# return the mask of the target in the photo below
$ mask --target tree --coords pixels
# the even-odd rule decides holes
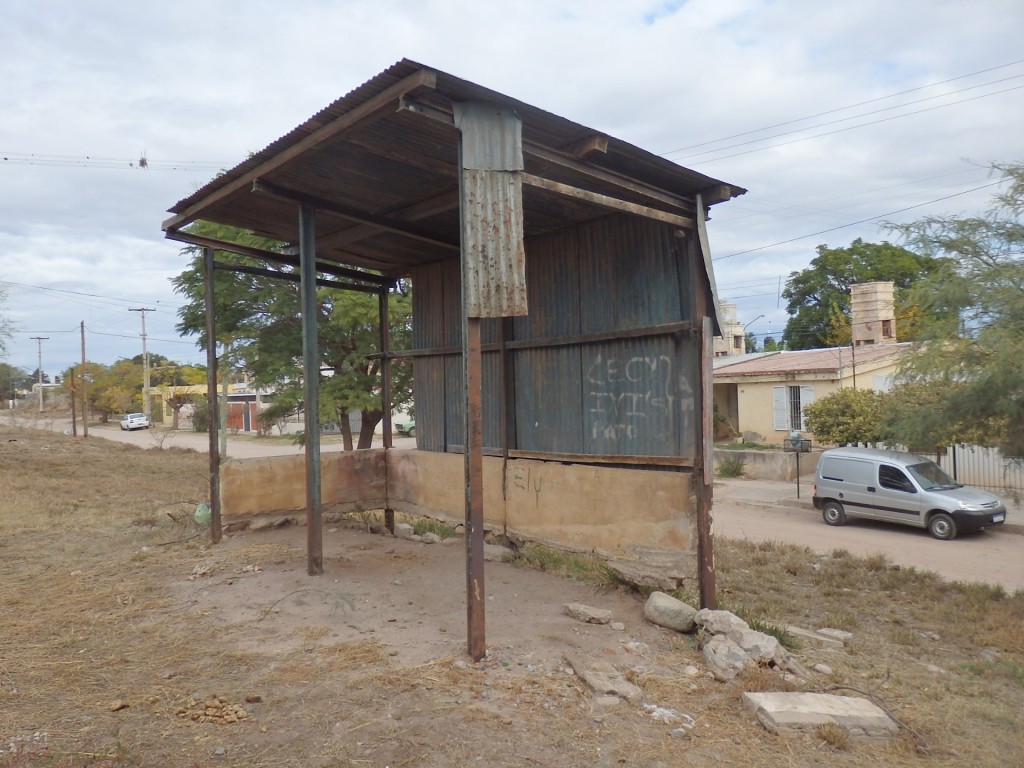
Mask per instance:
[[[257,385],[275,389],[282,403],[300,402],[303,391],[300,299],[298,283],[263,276],[220,270],[214,274],[218,340],[229,349],[229,362],[245,370]],[[357,447],[370,448],[374,428],[381,419],[380,360],[370,357],[379,351],[378,301],[375,295],[322,287],[317,289],[317,320],[321,375],[319,383],[321,420],[338,422],[346,439],[345,449],[353,447],[348,414],[358,410],[363,416]],[[172,281],[176,290],[188,300],[179,312],[178,332],[199,336],[199,347],[206,349],[203,261],[200,249],[185,248],[193,256],[190,267]],[[405,290],[392,293],[390,303],[392,340],[396,349],[408,347],[411,335],[411,298]],[[230,227],[198,222],[189,231],[275,251],[282,245]],[[397,408],[411,400],[411,372],[408,366],[393,366],[392,403]],[[217,261],[266,268],[265,262],[218,251]],[[297,271],[281,266],[282,275],[294,275]]]
[[[844,388],[805,407],[806,427],[812,432],[820,443],[842,445],[878,442],[881,438],[881,419],[882,395],[872,390]]]
[[[27,377],[26,371],[10,365],[6,363],[0,363],[0,400],[6,401],[15,399],[16,393],[19,383]]]
[[[766,336],[762,345],[762,351],[769,352],[779,351],[785,348],[784,346],[779,344],[772,336]]]
[[[841,324],[850,322],[850,288],[853,284],[875,281],[893,281],[896,289],[896,329],[901,338],[907,338],[899,320],[907,311],[906,290],[915,280],[932,273],[939,267],[941,260],[927,255],[919,255],[902,247],[885,242],[880,244],[866,243],[858,238],[847,248],[830,248],[821,244],[817,249],[818,255],[807,269],[790,274],[783,292],[790,317],[782,339],[788,349],[810,349],[833,345],[836,338],[844,338],[848,333]]]
[[[908,244],[928,256],[945,257],[934,272],[914,285],[911,299],[919,308],[919,344],[904,361],[901,373],[906,380],[920,385],[919,392],[941,391],[944,398],[908,412],[899,423],[938,446],[950,438],[929,425],[959,423],[982,427],[979,443],[998,446],[1010,456],[1024,456],[1024,217],[1024,163],[993,165],[1006,185],[982,216],[929,217],[907,225],[888,225],[902,235]]]
[[[745,353],[754,353],[758,351],[757,339],[755,334],[752,332],[747,332],[745,335]]]

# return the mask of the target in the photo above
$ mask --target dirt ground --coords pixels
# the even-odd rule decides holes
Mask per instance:
[[[306,575],[304,526],[234,533],[213,547],[191,516],[204,492],[206,457],[178,449],[157,451],[0,426],[0,598],[4,607],[0,648],[0,766],[499,766],[913,766],[1005,766],[1021,764],[1024,746],[1018,723],[1024,704],[1024,598],[987,587],[952,587],[926,574],[896,570],[840,552],[825,558],[803,549],[719,542],[720,602],[777,623],[848,628],[858,640],[844,651],[797,650],[804,664],[826,663],[835,671],[795,684],[761,669],[725,685],[706,676],[697,640],[644,622],[642,596],[622,586],[598,586],[511,563],[486,563],[487,658],[475,664],[466,655],[465,569],[463,540],[430,545],[369,532],[365,517],[342,518],[325,526],[323,575]],[[768,734],[740,704],[743,690],[824,689],[839,685],[877,696],[908,726],[900,740],[888,745],[838,745],[816,737],[790,740]],[[643,691],[643,702],[610,704],[597,699],[566,661],[566,654],[611,662]],[[573,601],[612,611],[614,625],[581,624],[563,611]],[[693,729],[681,728],[684,713],[697,721]],[[969,719],[971,737],[958,732]]]

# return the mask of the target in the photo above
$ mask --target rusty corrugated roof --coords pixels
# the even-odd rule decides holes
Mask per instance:
[[[884,362],[901,355],[912,346],[908,343],[892,344],[866,345],[853,350],[849,347],[843,347],[790,351],[758,355],[750,359],[741,357],[734,363],[716,365],[714,373],[715,380],[736,377],[754,377],[797,374],[836,374],[854,365],[861,366]]]
[[[242,228],[290,245],[298,241],[296,201],[309,203],[317,209],[317,258],[394,274],[422,264],[458,255],[460,241],[458,199],[458,131],[452,122],[453,103],[479,100],[512,109],[521,118],[526,174],[684,217],[703,216],[695,208],[695,195],[702,194],[705,206],[745,193],[744,189],[691,170],[605,134],[465,80],[409,60],[402,60],[336,101],[247,160],[219,176],[169,209],[174,216],[163,225],[171,232],[199,218]],[[523,189],[524,236],[530,237],[603,216],[608,210],[592,202],[533,185]]]

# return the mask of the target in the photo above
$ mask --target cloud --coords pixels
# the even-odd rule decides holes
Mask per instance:
[[[715,208],[710,228],[713,252],[722,259],[718,283],[723,298],[736,297],[741,321],[764,313],[781,332],[776,285],[791,271],[807,266],[818,244],[846,245],[856,237],[883,239],[876,222],[843,225],[906,208],[899,220],[985,208],[992,189],[959,195],[988,182],[988,162],[1021,160],[1016,126],[1024,122],[1024,89],[1024,63],[1016,63],[1024,9],[1018,0],[979,0],[966,12],[961,1],[873,0],[839,6],[810,0],[596,0],[586,3],[550,0],[483,3],[476,0],[298,0],[285,4],[236,0],[175,3],[56,0],[40,3],[15,0],[5,6],[0,83],[0,221],[0,280],[15,282],[1,311],[19,324],[7,361],[32,370],[36,364],[36,344],[28,338],[45,330],[44,367],[79,359],[78,325],[85,320],[91,358],[103,362],[140,353],[139,322],[128,306],[158,306],[147,322],[151,350],[172,358],[202,362],[202,355],[172,331],[177,303],[168,281],[188,264],[159,230],[167,208],[225,168],[258,151],[336,99],[404,56],[439,68],[750,189],[746,196]]]

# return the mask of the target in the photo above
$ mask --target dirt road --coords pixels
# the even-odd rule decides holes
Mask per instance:
[[[739,480],[716,481],[713,514],[715,535],[753,541],[773,541],[805,546],[824,554],[841,548],[860,556],[883,555],[894,564],[936,572],[951,581],[980,582],[999,585],[1010,592],[1024,588],[1024,536],[996,530],[963,536],[951,542],[934,540],[923,530],[859,520],[838,528],[824,525],[817,511],[809,508],[810,484],[805,485],[803,502],[787,503],[786,497],[794,494],[793,486],[769,481]],[[165,431],[160,428],[124,432],[115,424],[90,426],[90,438],[108,439],[149,448],[178,446],[205,452],[208,446],[208,434],[188,431]],[[302,454],[304,448],[283,437],[259,438],[248,435],[228,435],[228,456],[236,458]],[[342,450],[341,436],[327,436],[322,443],[321,451]],[[395,448],[415,448],[415,439],[395,437]],[[49,428],[59,431],[70,431],[70,421],[53,420]]]

